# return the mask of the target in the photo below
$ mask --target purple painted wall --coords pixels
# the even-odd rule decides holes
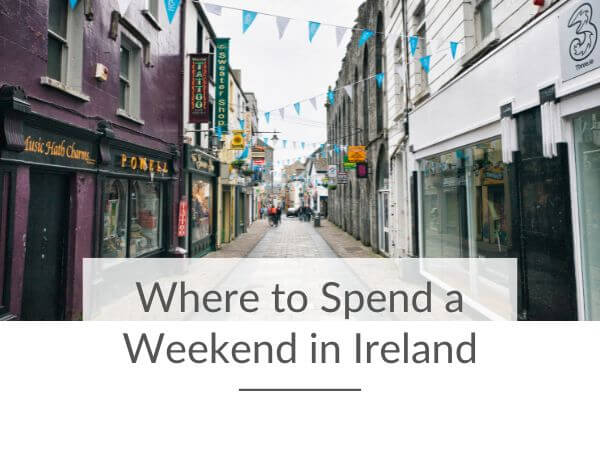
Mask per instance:
[[[82,92],[91,98],[90,102],[85,102],[55,89],[40,84],[40,78],[47,75],[47,48],[48,0],[0,0],[0,84],[9,84],[22,86],[29,98],[33,111],[82,127],[94,130],[100,116],[116,125],[115,132],[118,138],[153,148],[167,150],[167,143],[179,144],[179,111],[181,107],[179,89],[181,80],[180,53],[180,10],[177,14],[172,24],[168,23],[163,0],[159,1],[159,23],[162,30],[158,30],[141,11],[145,8],[146,0],[132,0],[125,17],[150,43],[150,66],[143,65],[141,75],[141,115],[146,125],[140,125],[117,116],[119,88],[119,59],[120,37],[115,41],[109,37],[112,11],[118,10],[118,0],[79,0],[78,9],[83,10],[85,1],[92,3],[93,19],[84,23],[83,82]],[[95,80],[96,63],[104,64],[109,70],[109,79],[105,83]],[[59,105],[74,110],[68,112],[51,104]]]

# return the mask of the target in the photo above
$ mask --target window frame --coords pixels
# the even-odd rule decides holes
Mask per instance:
[[[474,27],[475,35],[475,40],[477,44],[482,42],[492,34],[494,29],[493,22],[493,9],[492,0],[474,0],[473,11]],[[483,31],[483,27],[484,23],[482,20],[482,16],[481,11],[486,6],[490,8],[489,19],[489,30],[484,36]]]
[[[120,47],[129,50],[129,59],[128,76],[123,78],[119,61],[119,82],[124,81],[128,83],[129,89],[129,94],[125,105],[125,109],[121,108],[121,94],[119,85],[119,105],[117,111],[117,115],[132,120],[141,122],[141,87],[142,67],[143,63],[142,58],[143,46],[128,33],[122,30],[121,35]]]

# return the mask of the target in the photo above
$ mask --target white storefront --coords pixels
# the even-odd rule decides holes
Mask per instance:
[[[422,256],[501,257],[519,257],[522,265],[521,282],[523,291],[522,318],[538,319],[587,318],[600,319],[600,69],[600,0],[559,2],[540,15],[417,107],[410,117],[410,170],[419,170],[419,248]],[[567,284],[564,288],[553,285],[552,278]],[[566,271],[574,275],[561,278]],[[561,300],[559,294],[573,299]]]

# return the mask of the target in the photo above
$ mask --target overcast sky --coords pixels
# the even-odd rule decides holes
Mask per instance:
[[[224,9],[220,17],[213,14],[207,14],[218,36],[231,38],[231,68],[242,70],[242,86],[244,91],[256,93],[259,109],[264,112],[272,110],[270,124],[266,122],[263,114],[260,118],[260,131],[281,131],[280,138],[288,140],[287,150],[276,146],[275,160],[286,160],[308,155],[314,151],[312,143],[319,145],[326,141],[326,115],[324,105],[328,86],[334,86],[351,33],[347,32],[342,43],[337,47],[335,27],[321,25],[311,44],[308,39],[308,20],[350,27],[354,25],[359,6],[364,0],[207,0],[210,3],[301,19],[290,21],[283,39],[279,40],[276,18],[259,14],[246,33],[242,33],[242,11]],[[316,111],[308,100],[301,104],[301,115],[297,115],[292,105],[297,101],[320,95]],[[278,109],[286,105],[284,122],[280,118]],[[305,150],[300,149],[302,140],[307,144]],[[293,141],[297,141],[297,149],[293,149]]]

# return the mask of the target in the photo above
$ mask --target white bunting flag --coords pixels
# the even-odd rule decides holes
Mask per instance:
[[[282,121],[283,120],[285,116],[285,110],[284,108],[280,108],[279,111]]]
[[[347,28],[338,26],[337,28],[336,26],[336,32],[337,46],[339,47],[344,37],[347,30]]]
[[[119,11],[122,17],[123,16],[124,16],[131,2],[131,0],[118,0],[119,7]]]
[[[314,97],[310,99],[310,102],[315,109],[317,109],[317,106],[316,97]]]
[[[351,101],[353,100],[353,86],[351,85],[346,85],[348,86],[344,86],[344,88],[347,94]]]
[[[222,6],[208,3],[204,3],[204,6],[207,12],[210,13],[220,16],[221,16],[222,12]]]
[[[287,26],[289,25],[290,19],[286,17],[277,16],[276,19],[279,35],[279,39],[282,39],[286,30]]]

